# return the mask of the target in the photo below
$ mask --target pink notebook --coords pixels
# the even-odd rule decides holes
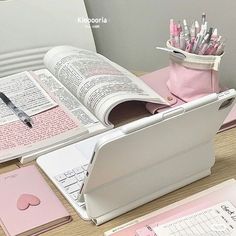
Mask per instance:
[[[0,175],[0,187],[1,191],[0,198],[0,223],[6,235],[15,236],[39,235],[38,234],[65,223],[69,222],[72,219],[62,204],[50,188],[35,166],[31,165]]]

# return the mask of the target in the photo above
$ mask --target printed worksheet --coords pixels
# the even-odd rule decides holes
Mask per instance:
[[[175,220],[159,226],[154,228],[153,229],[157,236],[167,236],[221,236],[236,235],[236,208],[230,201],[226,201],[209,208],[199,211],[195,213]]]

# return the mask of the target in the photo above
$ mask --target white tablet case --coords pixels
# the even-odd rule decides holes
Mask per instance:
[[[51,47],[59,45],[70,45],[95,51],[95,45],[91,29],[89,23],[79,23],[78,18],[87,18],[87,13],[83,0],[4,0],[0,2],[0,77],[26,70],[33,70],[43,68],[43,57],[45,54]]]
[[[163,116],[164,120],[143,128],[135,131],[134,126],[123,127],[124,136],[105,142],[97,146],[95,154],[90,163],[85,183],[82,192],[86,204],[87,214],[96,224],[100,224],[119,215],[181,187],[206,176],[211,174],[211,168],[214,164],[215,160],[213,141],[215,135],[233,105],[236,94],[235,90],[230,90],[220,94],[216,101],[203,105],[192,110],[188,110],[189,104],[182,105],[186,109],[176,108],[156,116]],[[202,99],[194,101],[197,102]]]

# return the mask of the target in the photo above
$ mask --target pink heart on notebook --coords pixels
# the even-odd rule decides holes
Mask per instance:
[[[31,206],[36,206],[40,204],[40,199],[34,195],[30,194],[23,194],[18,198],[17,203],[17,208],[20,210],[25,210]]]

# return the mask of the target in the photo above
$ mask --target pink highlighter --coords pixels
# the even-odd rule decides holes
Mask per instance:
[[[187,52],[191,52],[192,50],[192,46],[193,46],[191,42],[189,40],[186,45],[186,47],[185,51]]]
[[[175,46],[175,39],[174,24],[175,24],[173,19],[170,19],[170,24],[169,28],[170,32],[170,41],[172,46]]]
[[[210,55],[215,55],[216,52],[219,45],[220,44],[215,43],[217,44],[210,46],[207,50],[205,54]]]
[[[179,36],[179,30],[177,24],[174,24],[174,39],[175,47],[178,48],[180,47]]]

